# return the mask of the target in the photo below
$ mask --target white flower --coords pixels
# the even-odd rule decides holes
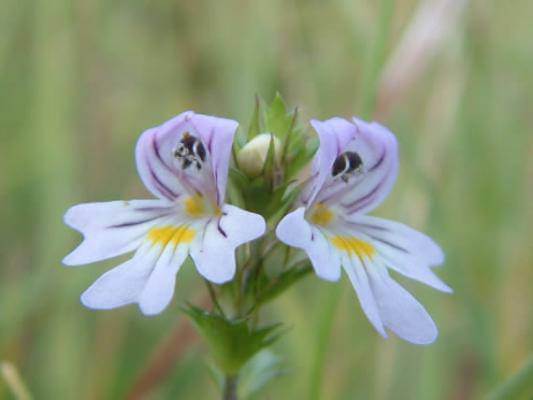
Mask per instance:
[[[303,249],[309,257],[317,275],[326,280],[335,281],[340,278],[341,266],[348,276],[358,296],[362,308],[369,320],[382,336],[387,337],[386,327],[402,338],[416,344],[429,344],[437,338],[438,331],[433,321],[422,305],[389,276],[389,268],[444,292],[451,292],[450,288],[434,274],[432,267],[443,263],[444,255],[438,245],[425,235],[403,224],[366,215],[384,200],[394,184],[398,169],[398,156],[397,143],[393,134],[384,127],[374,122],[370,123],[357,119],[352,122],[339,118],[335,118],[325,121],[310,121],[320,138],[320,146],[314,160],[312,175],[300,199],[300,207],[286,216],[279,224],[276,230],[277,237],[288,245]]]
[[[84,234],[84,241],[62,261],[67,265],[79,265],[98,261],[135,251],[131,259],[102,275],[81,297],[82,303],[89,308],[109,309],[137,302],[143,313],[149,315],[160,313],[171,302],[177,273],[187,256],[191,255],[198,271],[209,281],[220,284],[232,280],[236,268],[234,251],[237,246],[261,236],[265,230],[265,222],[261,216],[224,203],[230,153],[237,122],[231,120],[185,112],[157,127],[147,130],[139,139],[136,150],[137,167],[141,178],[147,188],[157,199],[80,204],[69,209],[65,216],[65,223]]]

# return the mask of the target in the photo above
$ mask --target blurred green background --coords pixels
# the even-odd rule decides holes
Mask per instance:
[[[78,243],[79,236],[62,225],[62,213],[77,202],[149,197],[136,174],[132,150],[141,131],[187,109],[231,117],[246,125],[251,117],[255,93],[270,100],[277,90],[308,119],[358,115],[381,120],[399,136],[402,160],[399,180],[391,196],[376,214],[415,226],[433,236],[444,248],[448,258],[439,275],[456,291],[451,297],[399,278],[428,308],[441,330],[437,343],[423,349],[392,338],[384,342],[365,319],[347,279],[333,285],[311,276],[266,309],[266,319],[283,321],[292,328],[274,347],[284,360],[286,373],[267,387],[258,398],[273,399],[481,399],[525,364],[533,347],[532,255],[533,146],[532,1],[381,0],[285,1],[140,1],[2,0],[0,4],[0,340],[1,376],[0,398],[14,398],[9,387],[17,388],[13,367],[36,399],[195,398],[219,397],[205,364],[205,349],[183,323],[178,305],[187,299],[197,301],[206,290],[191,265],[180,272],[174,305],[157,318],[144,318],[135,306],[107,312],[92,312],[80,306],[78,295],[117,260],[79,268],[62,268],[60,259]]]

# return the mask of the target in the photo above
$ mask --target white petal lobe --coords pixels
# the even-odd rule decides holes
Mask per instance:
[[[171,206],[168,202],[160,200],[133,200],[128,202],[124,201],[79,204],[70,208],[65,215],[64,219],[66,224],[82,233],[84,237],[83,242],[73,251],[64,258],[63,263],[67,265],[78,265],[90,263],[114,257],[137,249],[146,233],[171,211]]]
[[[157,262],[146,283],[139,297],[138,302],[142,312],[146,315],[155,315],[160,313],[168,306],[172,299],[174,293],[177,273],[188,255],[188,246],[182,245],[175,246],[173,245],[167,245]]]
[[[213,218],[206,226],[200,238],[194,241],[191,247],[191,255],[200,274],[213,283],[220,284],[224,283],[232,279],[235,273],[236,268],[235,259],[235,248],[241,244],[255,239],[260,236],[265,232],[266,226],[264,219],[258,214],[251,213],[234,206],[225,205],[222,211],[223,215],[219,218]]]
[[[332,247],[328,239],[323,231],[307,222],[304,217],[305,209],[302,207],[285,216],[276,228],[276,236],[283,242],[288,245],[303,249],[307,254],[317,275],[324,280],[333,281],[337,281],[340,277],[340,259],[339,255]]]
[[[370,285],[374,294],[381,318],[385,326],[391,330],[399,337],[414,344],[422,345],[426,345],[435,341],[438,335],[438,331],[434,322],[425,309],[413,296],[397,283],[388,276],[385,269],[378,271],[371,266],[368,270],[370,281]]]

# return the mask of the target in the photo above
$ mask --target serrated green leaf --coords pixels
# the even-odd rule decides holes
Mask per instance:
[[[192,305],[183,308],[184,312],[190,317],[197,329],[208,345],[214,360],[225,374],[237,374],[244,363],[260,350],[272,344],[279,336],[279,329],[281,325],[277,324],[255,329],[252,330],[245,319],[233,320],[228,320],[219,315],[208,312]]]

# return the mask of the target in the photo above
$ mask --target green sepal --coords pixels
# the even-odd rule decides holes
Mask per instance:
[[[279,338],[281,324],[277,324],[255,329],[250,328],[246,319],[229,320],[217,314],[211,313],[189,304],[187,307],[183,307],[183,311],[190,317],[200,334],[207,343],[214,360],[222,371],[226,374],[237,374],[243,365],[255,354],[262,349],[267,347]]]
[[[283,142],[285,138],[288,134],[293,124],[293,118],[292,113],[287,112],[286,106],[280,94],[276,92],[276,96],[265,112],[265,131],[274,134]]]
[[[291,183],[290,182],[277,189],[274,199],[278,201],[272,203],[273,205],[270,211],[270,213],[265,215],[267,222],[268,229],[273,231],[279,222],[287,213],[293,206],[294,202],[297,198],[301,191],[299,187],[296,187],[291,190],[286,190]]]
[[[254,111],[247,133],[247,141],[251,140],[256,136],[261,133],[261,111],[262,101],[258,95],[255,99],[255,104]]]
[[[315,137],[308,139],[306,143],[301,145],[300,151],[294,151],[295,155],[290,161],[286,168],[286,179],[290,179],[294,177],[306,164],[310,162],[313,157],[318,149],[319,145],[319,140]],[[298,137],[300,135],[294,135]]]
[[[274,180],[274,176],[276,167],[275,158],[275,152],[274,137],[275,136],[271,135],[266,159],[263,168],[262,176],[267,178],[267,179],[272,185]]]

